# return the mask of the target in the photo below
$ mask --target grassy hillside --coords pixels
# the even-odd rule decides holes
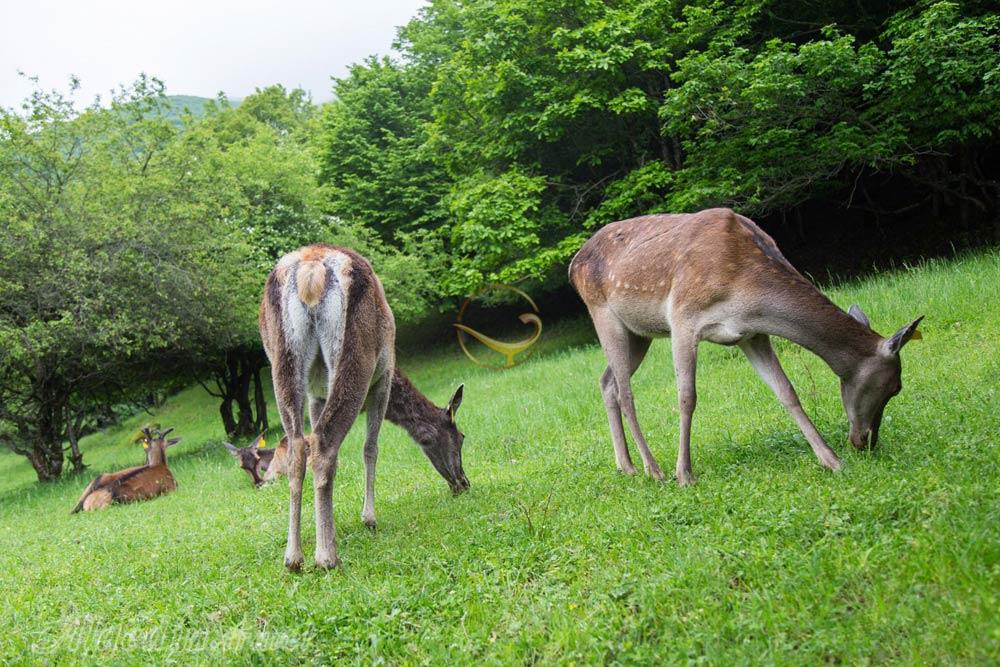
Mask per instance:
[[[414,444],[392,425],[383,430],[377,492],[378,531],[370,532],[360,523],[363,469],[357,428],[343,448],[334,498],[342,569],[289,575],[280,567],[286,527],[287,483],[256,490],[222,448],[216,404],[198,388],[179,394],[155,418],[185,439],[170,452],[178,492],[147,503],[70,517],[68,513],[88,479],[78,477],[39,487],[22,459],[0,455],[0,623],[0,660],[5,662],[148,661],[188,664],[285,661],[294,656],[325,662],[450,663],[686,663],[735,664],[994,663],[1000,660],[1000,346],[1000,252],[905,270],[834,290],[835,302],[861,302],[879,330],[888,331],[925,312],[924,339],[904,351],[904,392],[890,404],[876,454],[857,454],[849,446],[835,378],[819,359],[787,343],[778,348],[808,412],[846,462],[838,475],[822,470],[791,421],[736,350],[702,345],[692,454],[698,484],[686,489],[617,474],[597,382],[604,360],[584,321],[557,326],[531,361],[506,373],[476,369],[450,347],[423,358],[402,360],[415,382],[440,404],[461,381],[467,394],[458,418],[466,434],[465,467],[473,488],[454,498]],[[638,406],[651,446],[665,469],[673,469],[678,423],[668,343],[660,342],[635,378]],[[93,472],[137,463],[142,450],[127,443],[139,420],[83,441]],[[311,493],[307,493],[304,534],[308,562],[313,544]]]

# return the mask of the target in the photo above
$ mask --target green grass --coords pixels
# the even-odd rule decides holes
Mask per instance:
[[[809,413],[846,463],[838,475],[820,469],[803,437],[737,351],[703,344],[692,454],[698,484],[686,489],[617,474],[597,381],[604,362],[584,320],[556,326],[529,362],[506,373],[476,369],[451,346],[402,364],[439,404],[463,381],[467,393],[460,414],[471,492],[455,498],[414,445],[393,425],[383,430],[378,478],[378,532],[368,532],[360,521],[363,473],[358,429],[344,445],[334,498],[342,569],[289,575],[281,567],[286,525],[287,483],[256,491],[222,448],[216,403],[197,388],[173,397],[155,418],[184,438],[169,460],[180,485],[174,494],[150,502],[73,516],[67,514],[89,477],[38,486],[23,459],[0,455],[0,661],[215,664],[306,659],[332,663],[472,663],[983,664],[1000,661],[1000,252],[898,271],[831,291],[838,304],[860,303],[885,333],[925,312],[924,339],[904,351],[904,392],[889,405],[877,454],[856,454],[848,444],[835,376],[812,354],[783,342],[778,351]],[[677,415],[668,344],[660,341],[635,379],[638,408],[652,448],[666,470],[676,456]],[[138,463],[142,451],[126,443],[139,419],[83,441],[92,472]],[[304,534],[308,561],[314,543],[310,492]]]

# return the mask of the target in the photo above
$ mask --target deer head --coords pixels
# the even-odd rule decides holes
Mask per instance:
[[[240,466],[251,478],[256,486],[262,485],[264,481],[260,476],[258,472],[261,466],[261,457],[260,450],[265,447],[266,443],[263,432],[249,445],[242,448],[238,448],[227,442],[223,443],[226,448],[232,456],[236,459]]]
[[[180,442],[181,438],[176,438],[167,440],[166,436],[175,429],[170,428],[165,431],[161,431],[157,428],[144,427],[142,430],[143,436],[142,445],[146,453],[146,465],[158,465],[166,463],[166,449]]]
[[[462,447],[465,435],[458,429],[455,417],[457,411],[462,402],[464,385],[460,385],[445,408],[439,409],[434,423],[428,431],[416,439],[434,467],[448,483],[453,493],[458,494],[462,493],[470,488],[470,484],[464,472],[462,464]]]
[[[917,328],[924,316],[921,316],[897,330],[891,337],[883,339],[877,348],[876,353],[859,365],[855,373],[841,382],[842,402],[850,423],[849,439],[856,449],[862,450],[867,448],[874,449],[877,443],[879,429],[885,407],[890,399],[902,390],[900,350],[909,340],[922,338]],[[870,328],[869,319],[857,305],[852,305],[847,313],[857,321]]]

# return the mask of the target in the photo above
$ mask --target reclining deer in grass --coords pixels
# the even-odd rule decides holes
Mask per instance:
[[[884,407],[902,389],[900,349],[916,335],[920,316],[885,339],[872,330],[868,319],[856,304],[844,313],[787,262],[772,239],[750,220],[727,209],[711,209],[694,214],[652,215],[612,223],[599,230],[578,252],[569,266],[569,278],[586,304],[609,364],[600,381],[619,470],[634,475],[621,421],[624,414],[648,475],[660,480],[665,477],[644,440],[636,415],[630,380],[655,337],[670,336],[680,409],[680,442],[675,476],[682,486],[693,481],[690,458],[691,422],[696,403],[695,374],[697,345],[701,340],[739,346],[759,375],[788,410],[823,465],[836,471],[841,463],[802,409],[797,396],[770,344],[771,334],[788,339],[819,355],[841,379],[841,397],[850,425],[850,442],[859,449],[876,446]]]
[[[283,436],[275,448],[264,448],[263,433],[248,446],[239,448],[227,442],[223,443],[232,456],[239,462],[240,466],[251,478],[256,486],[261,486],[274,480],[279,476],[287,474],[288,458],[288,436]],[[309,449],[307,436],[307,467],[312,467],[313,458]]]
[[[71,513],[103,509],[112,504],[145,500],[169,493],[176,489],[176,483],[172,474],[167,465],[166,454],[167,448],[180,442],[179,438],[166,440],[166,435],[172,432],[172,428],[162,432],[157,429],[155,435],[145,427],[143,445],[146,451],[147,461],[145,465],[125,469],[116,473],[101,474],[86,488]]]
[[[262,473],[266,472],[271,464],[276,452],[275,448],[265,448],[266,443],[263,432],[249,446],[238,448],[227,441],[223,443],[228,452],[236,459],[240,466],[251,478],[255,486],[261,486],[264,482]],[[282,443],[287,442],[283,438]]]
[[[463,399],[461,385],[445,409],[434,406],[394,365],[395,322],[381,285],[368,260],[351,250],[314,244],[282,257],[267,279],[260,309],[260,332],[271,365],[276,397],[284,430],[289,439],[288,471],[290,494],[288,539],[284,562],[290,570],[299,570],[303,561],[300,534],[302,485],[306,466],[304,408],[308,401],[312,433],[307,437],[313,458],[316,528],[315,562],[318,567],[331,568],[338,564],[332,508],[332,487],[340,444],[362,409],[367,409],[367,430],[364,444],[365,494],[362,517],[366,525],[375,526],[374,479],[380,429],[384,416],[405,428],[456,494],[470,488],[462,466],[461,450],[464,437],[455,424],[455,413]]]

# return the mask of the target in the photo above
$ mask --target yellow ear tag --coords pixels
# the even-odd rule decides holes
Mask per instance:
[[[150,445],[148,440],[144,440],[143,443],[143,447],[144,449],[148,449]]]
[[[266,442],[263,438],[259,441],[258,446],[258,448],[263,448],[266,446]]]
[[[912,335],[911,334],[910,340],[922,340],[923,338],[922,334],[919,330],[915,330]]]

